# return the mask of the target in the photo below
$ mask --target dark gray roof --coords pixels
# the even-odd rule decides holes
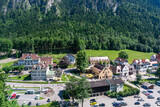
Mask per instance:
[[[111,85],[120,84],[124,84],[124,81],[120,78],[118,79],[107,79],[107,80]]]
[[[90,84],[91,89],[92,88],[96,87],[109,86],[111,83],[111,85],[120,84],[124,84],[124,81],[120,78],[116,79],[107,79],[96,81],[91,81]]]
[[[96,87],[109,86],[109,84],[106,80],[106,79],[102,80],[96,81],[91,81],[90,84],[91,89],[92,88]]]

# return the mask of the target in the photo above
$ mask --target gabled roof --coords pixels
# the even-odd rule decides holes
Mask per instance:
[[[142,85],[145,86],[149,87],[153,85],[154,84],[151,84],[147,82],[143,82]]]
[[[48,65],[41,63],[40,64],[34,65],[33,66],[33,70],[36,70],[34,69],[38,70],[42,70],[42,69],[46,70],[46,68],[50,65]],[[40,67],[40,69],[37,68]]]
[[[107,80],[111,85],[120,84],[124,84],[124,81],[120,78],[118,79],[107,79]]]
[[[102,80],[96,81],[92,81],[91,80],[90,85],[91,88],[98,87],[109,86],[109,84],[106,80],[106,79]]]
[[[128,62],[128,60],[123,58],[118,57],[114,60],[116,61],[123,62]]]
[[[92,67],[98,70],[100,73],[105,67],[105,66],[100,64],[96,64]]]
[[[53,63],[53,58],[49,57],[41,57],[41,62],[48,65],[52,65]]]
[[[36,54],[22,54],[22,56],[18,59],[20,60],[24,60],[28,58],[28,59],[35,60],[39,60],[40,57]]]

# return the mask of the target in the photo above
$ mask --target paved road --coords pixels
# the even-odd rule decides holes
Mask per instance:
[[[53,101],[56,101],[54,100],[59,101],[63,100],[62,99],[62,90],[64,90],[65,85],[63,84],[33,84],[19,83],[13,83],[7,82],[6,84],[11,86],[11,87],[15,86],[13,87],[50,87],[54,90],[55,94],[52,96],[45,99],[38,101],[40,100],[34,100],[34,98],[36,95],[34,97],[31,95],[25,95],[21,94],[21,96],[18,100],[19,105],[20,104],[23,104],[24,101],[28,102],[27,103],[31,101],[33,106],[37,105],[36,104],[36,103],[40,103],[40,105],[47,104],[47,99],[50,98],[52,102]]]

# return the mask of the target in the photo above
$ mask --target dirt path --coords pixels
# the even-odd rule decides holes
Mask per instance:
[[[10,57],[12,58],[8,58],[6,59],[0,60],[0,65],[2,63],[6,63],[16,61],[18,60],[18,58],[14,58]]]

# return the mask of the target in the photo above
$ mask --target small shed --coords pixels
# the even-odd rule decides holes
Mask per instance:
[[[154,85],[147,82],[143,82],[142,85],[143,88],[146,89],[154,89]]]

